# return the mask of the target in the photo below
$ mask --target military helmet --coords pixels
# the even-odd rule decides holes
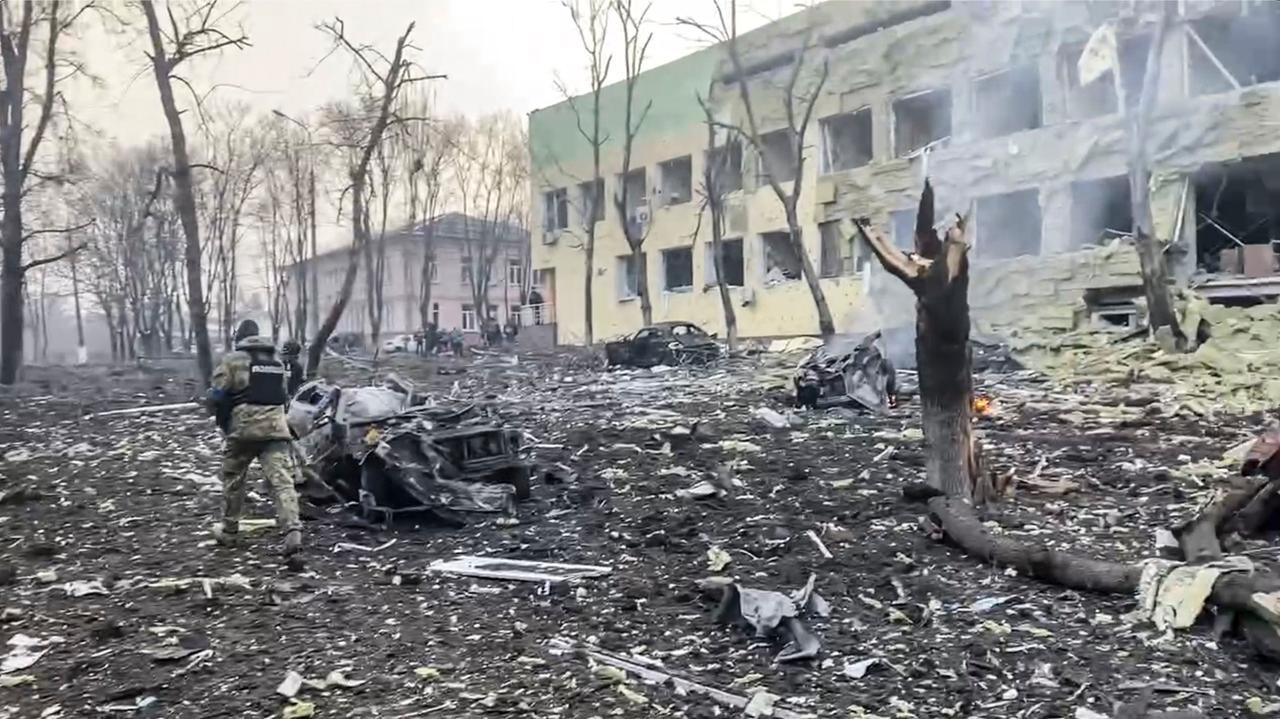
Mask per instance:
[[[285,355],[294,356],[301,354],[302,348],[299,342],[295,340],[287,340],[282,345],[281,350],[281,354]]]

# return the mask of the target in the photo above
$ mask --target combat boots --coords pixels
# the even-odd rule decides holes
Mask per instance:
[[[213,531],[214,539],[218,545],[229,548],[234,548],[239,546],[239,529],[238,522],[233,520],[225,520],[220,524],[214,526]]]
[[[302,538],[300,529],[293,529],[286,532],[282,548],[282,553],[284,557],[288,558],[298,554],[302,548]]]

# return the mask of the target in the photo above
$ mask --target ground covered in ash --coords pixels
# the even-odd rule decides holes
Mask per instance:
[[[1125,618],[1133,598],[1083,594],[1023,579],[930,539],[920,526],[921,506],[902,499],[901,488],[924,474],[918,402],[911,399],[882,417],[844,410],[792,411],[784,382],[799,357],[764,354],[702,369],[608,372],[581,354],[487,358],[460,363],[398,359],[393,368],[439,394],[474,399],[528,434],[539,465],[565,464],[577,474],[568,483],[537,482],[515,525],[481,518],[465,529],[362,530],[334,514],[307,523],[306,570],[292,573],[278,559],[274,530],[261,530],[237,551],[214,547],[210,532],[217,502],[219,438],[210,419],[197,412],[84,418],[97,410],[188,400],[195,388],[162,373],[132,370],[64,372],[0,399],[0,656],[25,667],[0,675],[0,717],[164,716],[187,717],[449,717],[471,716],[568,717],[742,716],[710,699],[596,665],[578,653],[556,650],[555,639],[589,645],[740,696],[765,690],[779,697],[774,708],[820,717],[1107,717],[1147,695],[1150,709],[1240,717],[1276,702],[1276,674],[1230,634],[1217,637],[1207,622],[1169,636]],[[1128,562],[1156,554],[1154,532],[1193,511],[1224,468],[1223,452],[1257,430],[1256,419],[1167,417],[1157,396],[1136,388],[1056,387],[1025,375],[982,375],[978,385],[994,399],[994,415],[980,420],[988,460],[1009,488],[1006,499],[987,514],[991,531]],[[780,645],[712,620],[718,600],[698,585],[713,574],[709,551],[742,586],[790,592],[812,577],[832,611],[809,622],[824,644],[816,660],[775,664]],[[566,587],[449,577],[426,572],[431,561],[459,554],[609,565],[613,574]],[[684,499],[676,493],[705,479],[734,484],[721,498]],[[276,689],[291,671],[318,682],[287,701]],[[755,415],[759,407],[794,415],[793,426],[779,430]],[[273,511],[255,469],[253,512],[267,518]],[[1260,565],[1270,561],[1269,544],[1243,546]],[[328,372],[358,382],[362,371],[336,365]]]

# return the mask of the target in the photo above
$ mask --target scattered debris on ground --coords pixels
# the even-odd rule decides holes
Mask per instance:
[[[191,387],[160,374],[68,379],[65,387],[0,397],[0,495],[15,497],[0,507],[0,657],[15,659],[0,676],[0,718],[117,714],[193,716],[608,716],[941,717],[945,716],[1116,717],[1120,708],[1146,702],[1144,711],[1211,716],[1265,715],[1280,699],[1273,673],[1235,633],[1217,634],[1206,611],[1188,628],[1167,632],[1136,616],[1137,596],[1071,592],[975,561],[921,531],[921,506],[902,500],[903,486],[923,476],[925,456],[917,402],[905,390],[899,406],[876,412],[794,407],[793,375],[804,346],[696,367],[604,370],[600,359],[566,352],[458,361],[397,357],[382,366],[402,378],[395,411],[347,435],[366,459],[403,425],[412,441],[448,430],[438,414],[471,406],[466,423],[519,433],[521,460],[538,469],[513,513],[466,513],[467,525],[451,530],[359,517],[359,489],[325,507],[306,523],[307,571],[289,573],[272,550],[270,495],[250,489],[250,509],[262,523],[237,551],[215,547],[210,531],[218,502],[218,434],[201,408],[99,416],[106,411],[190,401]],[[1156,536],[1197,515],[1242,460],[1260,428],[1254,420],[1157,411],[1162,396],[1142,385],[1058,384],[1025,370],[977,374],[977,389],[992,408],[975,419],[989,466],[1004,480],[1005,498],[985,514],[986,529],[1000,537],[1133,563],[1160,555]],[[786,598],[820,647],[813,658],[777,659],[795,636],[714,622],[728,585]],[[1269,534],[1235,539],[1226,551],[1251,558],[1257,571],[1275,571],[1276,554]],[[370,369],[337,363],[325,367],[327,385],[344,390],[381,386]],[[433,570],[454,560],[509,573],[500,579]],[[790,594],[809,586],[828,608],[821,613]],[[566,578],[557,564],[597,570]],[[700,588],[709,575],[724,578],[712,591]],[[518,582],[512,572],[544,575]]]

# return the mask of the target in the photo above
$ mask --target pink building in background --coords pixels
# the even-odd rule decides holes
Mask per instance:
[[[406,229],[386,238],[386,266],[382,287],[383,293],[382,338],[421,331],[422,327],[418,300],[426,234],[432,232],[436,258],[431,289],[431,318],[441,330],[458,329],[477,334],[479,313],[471,290],[472,254],[479,255],[480,232],[495,231],[491,225],[477,218],[466,219],[460,212],[441,215],[411,230]],[[548,322],[552,312],[550,306],[526,307],[529,298],[542,305],[540,291],[527,291],[529,233],[521,228],[500,223],[496,229],[500,244],[490,270],[487,298],[490,316],[505,324],[510,316],[525,326]],[[337,298],[348,262],[349,250],[341,247],[302,264],[309,283],[313,263],[318,287],[320,315],[324,314]],[[368,337],[370,327],[364,267],[360,268],[350,302],[335,332],[356,332]],[[290,282],[288,307],[296,302],[297,282]],[[316,331],[317,318],[308,317],[308,337]]]

